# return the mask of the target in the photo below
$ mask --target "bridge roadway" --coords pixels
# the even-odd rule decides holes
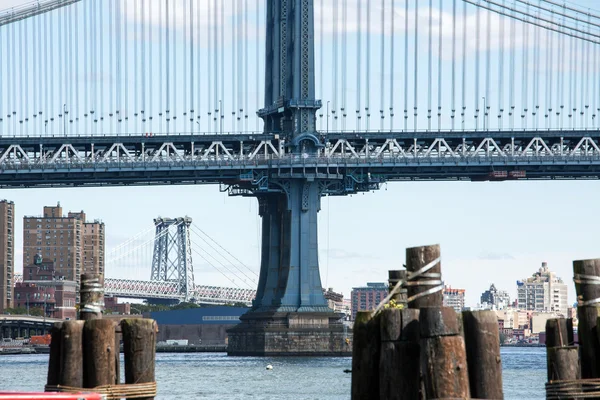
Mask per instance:
[[[181,292],[178,282],[168,282],[105,278],[105,294],[123,298],[179,300],[183,302],[186,298],[186,294]],[[197,303],[220,305],[225,304],[244,303],[249,307],[256,294],[256,290],[210,286],[195,286],[190,297]]]
[[[0,187],[22,188],[30,187],[131,185],[196,184],[222,183],[226,189],[241,183],[254,190],[268,187],[268,180],[274,178],[307,177],[346,181],[344,194],[359,190],[358,186],[377,185],[385,181],[408,180],[480,180],[509,178],[520,179],[597,179],[600,175],[600,132],[596,130],[517,131],[368,132],[329,133],[318,138],[324,145],[314,154],[291,154],[284,139],[276,134],[214,134],[99,136],[0,137]]]

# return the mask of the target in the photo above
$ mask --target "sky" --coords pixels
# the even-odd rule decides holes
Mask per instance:
[[[320,260],[322,284],[348,296],[353,287],[387,280],[387,270],[402,268],[407,247],[439,243],[442,247],[442,273],[446,284],[467,290],[467,304],[473,306],[479,301],[480,294],[492,284],[509,291],[513,298],[516,294],[516,281],[532,275],[544,261],[569,285],[569,302],[575,301],[572,279],[572,260],[600,257],[595,231],[600,224],[600,215],[597,211],[598,181],[523,181],[519,182],[402,182],[386,184],[380,191],[340,198],[323,198],[319,220]],[[84,209],[90,219],[101,219],[106,223],[107,260],[113,248],[140,232],[153,228],[152,219],[158,216],[190,216],[199,227],[257,274],[259,267],[260,222],[256,200],[245,198],[230,198],[214,186],[177,186],[68,189],[33,189],[3,190],[0,197],[15,201],[17,217],[15,262],[19,270],[21,262],[22,215],[40,215],[44,206],[60,202],[66,212]],[[324,69],[317,68],[317,95],[339,110],[343,91],[338,87],[337,103],[331,87],[331,58],[324,59]],[[233,284],[216,268],[194,255],[196,283],[229,286]],[[150,279],[150,268],[141,267],[138,262],[126,257],[113,267],[107,265],[108,276]],[[403,108],[404,80],[402,73],[394,74],[392,79],[388,69],[383,75],[384,103],[386,111],[391,101],[390,83],[395,82],[395,97],[399,116]],[[249,62],[248,109],[254,110],[263,84],[262,64]],[[381,86],[379,63],[372,63],[371,95],[375,110],[380,108]],[[95,77],[79,77],[82,94],[85,83],[104,82],[108,87],[113,78],[109,70]],[[208,101],[214,99],[204,82],[198,89],[201,107],[208,108]],[[347,28],[351,33],[358,11],[358,2],[349,2]],[[347,84],[348,110],[356,108],[358,86]],[[260,28],[247,39],[249,53],[254,54],[262,34]],[[348,60],[357,59],[356,37],[348,34]],[[334,47],[331,31],[323,31],[325,58]],[[490,87],[490,98],[498,98],[500,85],[509,93],[510,81]],[[396,1],[398,27],[404,24],[403,1]],[[416,64],[426,69],[428,59],[420,45]],[[380,59],[378,47],[381,35],[374,35],[372,49],[374,59]],[[469,62],[475,62],[475,45],[470,38],[467,48]],[[403,52],[403,31],[396,32],[397,55]],[[448,86],[443,86],[442,106],[449,109]],[[443,52],[442,67],[446,75],[452,61]],[[0,88],[0,94],[5,108],[10,100],[8,90]],[[418,102],[420,110],[427,109],[425,88]],[[555,73],[569,67],[553,62],[551,70]],[[35,105],[39,99],[32,86],[27,89]],[[245,287],[250,283],[236,276],[234,284]],[[475,93],[473,82],[465,83],[467,93]],[[198,46],[204,58],[210,50],[210,46]],[[236,128],[234,119],[228,118],[226,130]],[[473,109],[478,97],[470,94],[469,107]],[[226,38],[225,54],[231,54],[231,41]],[[576,1],[583,7],[594,6],[593,1]],[[524,69],[517,58],[517,80]],[[194,241],[200,252],[207,251],[205,244]],[[135,132],[140,127],[131,122],[127,130]],[[428,80],[424,73],[418,76],[419,85]],[[233,86],[225,86],[224,94],[230,97]],[[418,125],[427,126],[421,110]],[[3,0],[1,5],[16,4],[19,0]],[[469,14],[468,30],[472,31],[473,15]],[[348,118],[347,129],[353,129],[355,121]],[[356,73],[355,65],[347,70],[349,77]],[[373,21],[380,11],[374,2]],[[5,45],[0,54],[10,60]],[[317,6],[316,24],[320,23],[320,7]],[[446,112],[442,124],[449,126],[449,118]],[[85,132],[89,125],[77,127],[77,132]],[[402,117],[396,117],[396,126],[402,127]],[[225,18],[235,18],[229,7]],[[578,74],[577,70],[568,69],[569,77]],[[362,81],[364,108],[366,80]],[[428,16],[420,12],[419,25]],[[184,107],[181,95],[175,106]],[[515,40],[515,45],[521,52],[524,46]],[[334,21],[325,20],[324,27],[330,27]],[[447,28],[444,24],[441,32],[446,39]],[[253,31],[253,21],[249,18],[249,31]],[[161,107],[160,101],[154,100],[155,109]],[[13,133],[5,124],[4,133]],[[438,58],[432,59],[436,71]],[[432,97],[437,98],[435,83]],[[202,122],[210,130],[212,123]],[[376,128],[379,123],[374,118],[372,123]],[[127,14],[133,22],[136,15]],[[315,50],[319,58],[321,46]],[[181,32],[181,42],[187,44]],[[253,78],[258,70],[259,80]],[[158,29],[162,23],[155,20]]]

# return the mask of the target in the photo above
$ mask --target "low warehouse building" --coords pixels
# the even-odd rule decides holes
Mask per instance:
[[[239,317],[248,311],[248,308],[220,306],[209,307],[153,312],[147,314],[146,316],[153,319],[158,323],[159,331],[157,335],[157,341],[161,342],[169,340],[188,340],[189,344],[217,345],[227,343],[227,330],[239,323]]]

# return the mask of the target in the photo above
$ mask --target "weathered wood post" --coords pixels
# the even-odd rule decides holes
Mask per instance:
[[[104,280],[102,275],[98,274],[81,274],[80,293],[80,300],[79,319],[84,320],[88,320],[101,318],[104,310]]]
[[[65,321],[62,326],[61,333],[61,356],[60,369],[59,384],[64,386],[77,387],[83,387],[83,331],[84,321],[72,320],[74,321]]]
[[[423,371],[426,398],[431,399],[470,398],[469,381],[466,352],[464,338],[460,335],[458,322],[455,310],[450,307],[426,307],[420,309],[420,315],[419,319],[421,340],[421,363]]]
[[[353,328],[352,376],[351,391],[351,396],[352,400],[366,400],[378,397],[379,389],[379,367],[380,345],[380,330],[378,317],[373,317],[371,311],[359,311],[356,316],[355,322]]]
[[[590,260],[583,260],[573,261],[574,279],[578,305],[577,312],[579,321],[578,328],[578,334],[580,350],[581,366],[581,378],[585,379],[600,378],[600,344],[597,333],[597,320],[600,315],[598,306],[600,299],[600,285],[596,284],[598,279],[600,279],[600,259],[592,259]]]
[[[383,400],[418,399],[420,395],[420,369],[414,367],[420,365],[419,322],[419,310],[413,309],[401,309],[389,308],[383,310],[380,317],[380,325],[381,349],[379,365],[379,398]]]
[[[51,338],[49,360],[47,382],[47,386],[55,386],[59,384],[60,369],[61,361],[61,330],[63,322],[57,322],[53,324],[50,332]]]
[[[121,326],[124,342],[125,376],[125,384],[147,383],[151,383],[155,381],[155,356],[156,328],[154,320],[148,319],[125,319],[121,321]],[[153,399],[153,397],[144,397],[143,400],[148,400]]]
[[[115,322],[111,320],[97,319],[85,321],[83,333],[84,387],[88,388],[92,388],[103,385],[114,385],[116,381],[116,375],[115,352],[120,351],[115,346]]]
[[[551,319],[547,320],[546,325],[547,371],[548,381],[565,380],[575,380],[580,379],[580,373],[578,347],[574,346],[568,346],[569,336],[567,330],[567,320],[563,318],[559,319]]]
[[[442,305],[443,301],[443,294],[441,290],[425,295],[419,295],[437,286],[441,286],[441,262],[437,262],[426,272],[427,276],[417,276],[411,278],[411,274],[413,274],[429,264],[440,258],[440,245],[433,245],[431,246],[424,246],[409,248],[406,249],[406,268],[408,272],[407,293],[408,298],[407,300],[409,308],[438,307]],[[436,278],[434,274],[438,274]]]
[[[471,396],[478,399],[500,399],[504,398],[503,394],[499,331],[497,315],[494,311],[488,310],[486,311],[470,311],[462,312],[462,321],[463,325]]]
[[[388,273],[389,290],[391,291],[397,283],[399,281],[405,281],[407,276],[407,270],[389,270]],[[395,301],[398,304],[402,304],[406,306],[407,293],[407,289],[405,287],[401,287],[398,292],[393,295],[391,299]]]

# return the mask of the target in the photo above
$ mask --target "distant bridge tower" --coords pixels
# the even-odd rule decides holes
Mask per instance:
[[[190,233],[189,228],[193,220],[189,217],[177,218],[163,218],[159,217],[154,220],[156,229],[151,276],[151,281],[172,282],[178,282],[178,292],[187,302],[191,299],[194,288],[194,276],[191,249]]]

